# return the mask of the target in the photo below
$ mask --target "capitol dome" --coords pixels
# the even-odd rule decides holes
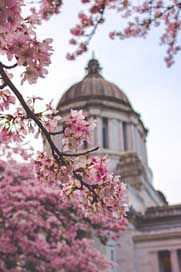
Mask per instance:
[[[93,99],[116,102],[127,106],[131,109],[132,109],[131,105],[127,97],[121,89],[114,84],[104,79],[102,75],[100,74],[101,68],[98,61],[97,60],[93,58],[88,63],[88,65],[86,69],[87,71],[87,75],[79,82],[70,87],[64,94],[60,100],[57,107],[63,106],[72,102],[87,100],[88,101]]]
[[[126,95],[119,87],[103,78],[101,72],[101,68],[97,59],[93,58],[90,59],[86,68],[86,75],[82,80],[68,88],[58,102],[57,109],[61,116],[65,116],[69,113],[71,109],[78,110],[83,110],[87,119],[95,119],[97,124],[96,131],[88,146],[98,146],[100,147],[99,151],[117,158],[119,161],[120,153],[135,152],[147,164],[146,145],[146,140],[147,130],[144,126],[139,114],[133,108]]]
[[[154,189],[152,185],[152,173],[148,165],[146,141],[147,139],[147,131],[138,113],[134,109],[125,93],[119,87],[103,78],[101,72],[101,68],[98,61],[94,58],[89,60],[86,70],[87,70],[85,77],[80,81],[69,88],[60,99],[57,108],[60,114],[63,118],[58,125],[57,131],[62,131],[64,121],[71,109],[83,111],[87,120],[95,120],[96,126],[88,142],[82,143],[81,149],[91,149],[98,146],[100,148],[92,154],[98,156],[109,156],[109,170],[121,176],[125,183],[129,185],[129,193],[128,197],[130,203],[134,203],[134,209],[142,213],[148,207],[158,205],[162,205],[163,200],[160,196]],[[61,150],[61,139],[62,135],[58,135],[53,138]],[[139,191],[139,198],[137,196]]]

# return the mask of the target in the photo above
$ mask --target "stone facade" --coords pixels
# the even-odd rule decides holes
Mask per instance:
[[[110,170],[120,175],[128,187],[128,199],[130,208],[129,217],[129,227],[120,238],[117,242],[110,241],[108,247],[104,250],[111,260],[117,261],[118,265],[112,268],[112,272],[181,272],[181,256],[180,252],[181,246],[181,205],[175,206],[169,206],[163,194],[154,189],[152,181],[152,172],[148,165],[146,143],[147,130],[140,118],[139,114],[135,112],[126,95],[118,87],[104,79],[100,73],[100,67],[97,60],[93,59],[88,62],[87,73],[84,79],[67,90],[60,100],[57,107],[61,115],[66,115],[72,109],[83,109],[88,118],[95,118],[97,122],[96,130],[88,147],[97,146],[101,147],[95,154],[101,156],[108,154],[110,161]],[[60,135],[55,138],[56,144],[60,146]]]
[[[137,232],[133,236],[133,240],[135,251],[135,259],[137,260],[135,270],[140,272],[144,271],[153,272],[151,271],[159,272],[166,271],[179,272],[181,271],[180,260],[181,255],[179,254],[181,247],[181,205],[166,205],[168,206],[148,208],[144,215],[136,214],[135,216],[134,223],[136,227]],[[168,252],[170,265],[170,270],[162,267],[161,261],[158,255],[164,252]]]

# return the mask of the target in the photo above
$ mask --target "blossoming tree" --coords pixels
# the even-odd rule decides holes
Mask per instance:
[[[83,271],[106,271],[107,260],[96,250],[92,242],[88,239],[91,235],[91,231],[94,229],[100,239],[104,239],[115,232],[120,233],[121,228],[125,225],[124,218],[121,216],[122,212],[118,211],[118,205],[113,200],[117,207],[117,218],[113,217],[112,210],[113,204],[107,194],[107,200],[109,204],[103,205],[103,210],[98,202],[94,203],[90,192],[89,201],[93,203],[88,204],[85,192],[75,189],[75,177],[72,181],[74,185],[73,188],[67,180],[68,175],[58,173],[61,179],[56,179],[63,187],[62,190],[55,185],[50,186],[46,181],[51,178],[45,173],[51,169],[46,170],[46,165],[49,166],[52,162],[46,158],[46,163],[39,157],[37,167],[40,167],[40,160],[45,170],[44,176],[45,180],[41,175],[42,183],[38,182],[36,177],[32,170],[31,155],[17,147],[13,149],[14,154],[20,153],[22,159],[22,163],[18,164],[13,158],[11,149],[8,151],[6,146],[2,155],[8,155],[9,161],[0,160],[1,181],[0,182],[0,271],[35,271],[39,272],[52,271],[64,271],[68,272]],[[103,162],[102,169],[106,166],[101,159],[94,159],[94,163],[96,164],[94,175]],[[102,195],[105,195],[102,201],[106,201],[106,195],[104,191],[112,188],[105,188],[100,190]],[[122,199],[123,190],[118,189],[119,198]],[[107,175],[104,170],[104,175],[109,179]],[[94,179],[96,186],[98,180]],[[107,210],[106,205],[111,208]],[[64,186],[65,182],[68,186]],[[26,164],[23,160],[26,159]],[[101,187],[100,177],[99,180]]]
[[[103,23],[108,15],[107,11],[112,11],[116,13],[115,16],[120,17],[120,27],[115,26],[116,30],[110,30],[109,36],[112,40],[116,38],[123,39],[133,37],[146,37],[152,28],[160,28],[160,43],[167,46],[165,61],[169,68],[174,62],[174,57],[181,49],[180,39],[181,35],[181,0],[142,0],[144,1],[128,0],[81,0],[82,4],[85,6],[84,11],[81,11],[78,16],[78,23],[71,30],[72,37],[70,40],[70,44],[74,45],[76,48],[74,52],[67,55],[67,58],[71,60],[76,58],[79,55],[86,51],[92,37],[95,33],[98,26]]]
[[[82,111],[72,111],[66,120],[61,119],[57,111],[53,108],[51,103],[45,105],[45,109],[37,112],[36,105],[41,97],[31,97],[26,99],[13,82],[13,71],[18,67],[22,69],[21,82],[27,81],[31,84],[36,83],[39,77],[45,77],[52,52],[51,39],[39,40],[36,34],[35,26],[52,15],[60,11],[62,4],[61,0],[41,0],[37,8],[30,8],[28,16],[24,17],[23,8],[26,1],[20,0],[1,0],[0,5],[0,53],[6,57],[0,63],[0,78],[1,82],[0,89],[0,140],[1,148],[0,171],[0,271],[24,271],[51,272],[106,271],[108,263],[95,248],[92,237],[96,236],[104,243],[108,238],[116,239],[126,227],[125,210],[125,188],[118,176],[114,176],[108,171],[106,158],[93,157],[92,152],[98,149],[94,146],[91,150],[82,151],[80,147],[84,141],[88,141],[95,124],[87,121],[83,115]],[[42,134],[51,148],[50,155],[43,152],[35,154],[30,150],[23,148],[23,141],[30,133],[37,137]],[[57,147],[54,141],[54,136],[62,133],[62,151]],[[56,131],[57,122],[62,122],[63,131]]]
[[[106,271],[108,263],[94,247],[92,238],[95,234],[103,243],[110,238],[117,238],[126,226],[124,197],[125,189],[118,176],[114,177],[108,170],[106,158],[93,157],[92,152],[98,148],[97,146],[83,152],[80,147],[84,141],[88,141],[94,125],[86,120],[82,112],[72,111],[67,119],[63,120],[49,102],[43,111],[36,111],[36,105],[41,98],[39,97],[24,98],[24,94],[13,84],[13,71],[18,67],[22,70],[21,77],[22,84],[26,81],[32,84],[37,82],[38,78],[45,78],[48,72],[47,70],[53,50],[51,44],[52,40],[48,38],[42,41],[37,38],[36,27],[53,15],[61,12],[63,8],[63,2],[59,0],[35,0],[28,2],[24,0],[0,0],[0,53],[2,57],[0,61],[0,136],[1,148],[0,171],[0,271],[39,271],[62,272],[91,271]],[[67,54],[67,59],[72,60],[87,50],[90,41],[99,25],[105,22],[105,10],[115,11],[125,22],[125,28],[111,31],[110,38],[146,37],[152,27],[160,27],[162,32],[161,43],[167,45],[167,53],[165,60],[169,67],[174,63],[174,57],[181,49],[179,42],[181,25],[180,13],[181,5],[180,0],[146,0],[142,1],[116,0],[81,0],[83,10],[78,15],[79,23],[70,30],[72,37],[69,42],[76,47],[74,52]],[[41,133],[51,148],[51,154],[41,153],[35,154],[21,146],[25,137],[31,133],[37,138]],[[54,141],[54,136],[62,133],[62,151],[57,147]],[[62,122],[63,131],[56,131],[57,122]],[[24,13],[22,12],[27,3],[28,7]]]

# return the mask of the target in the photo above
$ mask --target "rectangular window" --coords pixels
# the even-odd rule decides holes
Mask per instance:
[[[180,249],[178,250],[177,251],[178,262],[179,268],[179,272],[181,272],[181,249]]]
[[[88,147],[88,142],[87,141],[83,141],[83,149],[87,149]]]
[[[127,127],[127,123],[125,122],[122,123],[123,131],[123,145],[124,151],[128,150],[128,138]]]
[[[103,144],[103,148],[107,148],[109,147],[108,140],[108,120],[107,118],[103,118],[102,121],[102,141],[103,139],[102,144]]]
[[[110,252],[110,257],[111,261],[114,261],[114,249],[111,249]]]
[[[158,253],[159,263],[159,271],[162,272],[172,272],[171,267],[171,263],[170,252],[166,250],[165,251],[161,251]]]

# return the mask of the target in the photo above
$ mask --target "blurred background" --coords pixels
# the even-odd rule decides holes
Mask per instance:
[[[118,30],[122,25],[120,18],[111,12],[107,12],[106,17],[106,23],[99,26],[98,30],[90,44],[89,51],[74,61],[70,61],[66,60],[66,53],[73,51],[74,47],[69,45],[70,33],[70,29],[78,22],[77,18],[77,14],[80,9],[78,1],[74,0],[69,0],[64,6],[61,14],[44,23],[38,30],[38,32],[41,38],[53,38],[54,53],[52,57],[52,63],[49,68],[49,74],[45,80],[40,79],[37,84],[33,85],[24,84],[22,87],[16,79],[16,83],[24,96],[36,95],[44,98],[47,103],[53,98],[55,106],[63,93],[74,83],[82,79],[85,74],[85,68],[92,55],[92,51],[95,51],[95,56],[101,64],[103,77],[119,86],[127,95],[134,109],[141,114],[141,118],[149,131],[147,143],[149,164],[153,172],[154,177],[153,181],[156,189],[163,191],[170,203],[177,203],[181,201],[180,193],[181,189],[180,165],[181,147],[181,93],[180,89],[181,83],[181,78],[180,74],[181,68],[181,53],[176,58],[176,62],[171,68],[167,68],[164,59],[166,52],[166,47],[160,45],[159,37],[162,29],[156,29],[152,30],[146,40],[139,38],[124,40],[110,40],[108,35],[109,31]]]

